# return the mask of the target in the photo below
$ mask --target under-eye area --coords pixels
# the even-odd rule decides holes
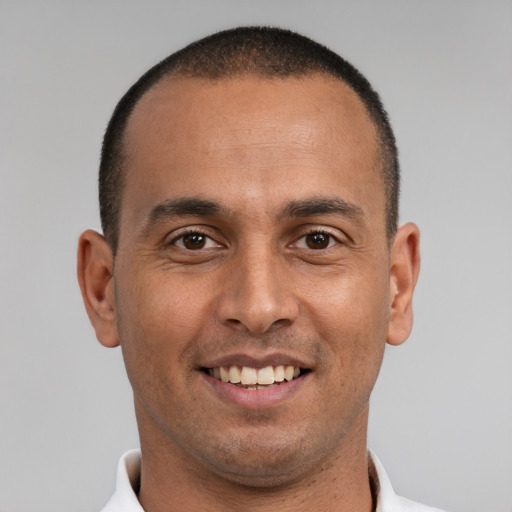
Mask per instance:
[[[301,377],[311,370],[290,365],[267,366],[263,368],[258,368],[234,365],[211,368],[202,368],[202,371],[213,377],[226,383],[229,383],[247,389],[261,389],[279,385]]]

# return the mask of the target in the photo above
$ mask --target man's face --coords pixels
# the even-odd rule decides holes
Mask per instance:
[[[198,467],[239,482],[264,484],[288,480],[347,453],[348,447],[364,438],[369,396],[380,368],[388,327],[390,306],[389,257],[386,235],[385,202],[374,128],[357,96],[341,83],[318,76],[306,78],[266,79],[244,77],[215,81],[169,78],[156,85],[138,104],[128,124],[125,141],[127,155],[118,249],[114,274],[118,334],[134,394],[142,445],[155,447]]]

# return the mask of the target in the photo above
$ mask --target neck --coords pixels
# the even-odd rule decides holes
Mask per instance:
[[[160,439],[157,443],[147,441],[154,438],[141,429],[142,468],[139,501],[146,512],[240,512],[260,512],[275,509],[281,512],[321,510],[325,512],[371,512],[374,507],[368,472],[366,437],[367,411],[335,449],[327,457],[291,478],[274,484],[268,481],[265,485],[254,486],[239,482],[218,474],[203,466],[167,439]]]

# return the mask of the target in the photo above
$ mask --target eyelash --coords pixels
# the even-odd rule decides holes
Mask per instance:
[[[339,244],[341,243],[340,239],[331,232],[327,230],[323,229],[313,229],[305,233],[300,236],[293,245],[297,245],[300,240],[305,240],[309,236],[319,235],[323,236],[327,238],[327,247],[315,247],[317,248],[309,247],[302,247],[307,250],[307,249],[315,251],[325,250],[331,248],[335,244]],[[306,240],[305,242],[306,246],[307,244]]]
[[[301,249],[316,251],[325,250],[331,248],[334,244],[338,244],[342,243],[339,238],[329,231],[324,229],[313,229],[304,233],[293,242],[290,246],[297,246],[300,240],[306,240],[306,237],[316,235],[320,235],[326,237],[327,241],[327,247],[298,247]],[[173,238],[169,243],[169,245],[173,245],[181,249],[193,251],[205,249],[205,247],[199,247],[195,249],[185,247],[181,247],[177,244],[180,240],[182,241],[188,236],[195,235],[206,238],[205,244],[208,244],[208,240],[215,243],[217,247],[222,246],[222,244],[218,243],[210,235],[199,229],[189,229],[182,232]],[[207,250],[212,247],[206,247]],[[304,243],[308,245],[306,241]]]
[[[173,245],[179,247],[180,249],[193,251],[195,249],[190,249],[186,247],[180,247],[177,245],[178,241],[183,240],[188,236],[196,235],[203,238],[213,242],[218,246],[222,245],[217,242],[210,236],[202,230],[198,229],[188,229],[182,232],[178,235],[173,238],[169,243],[169,245]],[[204,249],[204,247],[200,247],[199,249]]]

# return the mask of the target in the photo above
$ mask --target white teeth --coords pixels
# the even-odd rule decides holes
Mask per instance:
[[[285,371],[285,375],[284,373],[285,378],[287,381],[291,381],[293,379],[294,373],[294,367],[292,366],[286,366]]]
[[[274,371],[272,366],[268,366],[257,371],[257,383],[261,385],[266,385],[273,384],[274,382]]]
[[[260,369],[245,366],[241,367],[236,365],[232,365],[227,367],[216,367],[209,370],[208,373],[217,379],[227,383],[244,385],[249,389],[256,389],[285,381],[290,381],[300,376],[300,368],[289,365],[268,366]]]
[[[280,365],[276,367],[274,373],[274,381],[276,382],[280,382],[284,381],[285,377],[285,373],[284,366]]]
[[[240,383],[241,381],[241,374],[240,370],[238,366],[232,365],[229,369],[229,382],[234,383]]]
[[[243,366],[241,373],[241,383],[245,385],[253,385],[257,384],[257,371],[255,368],[247,367]]]
[[[229,373],[224,367],[220,367],[220,377],[223,382],[229,382]]]

